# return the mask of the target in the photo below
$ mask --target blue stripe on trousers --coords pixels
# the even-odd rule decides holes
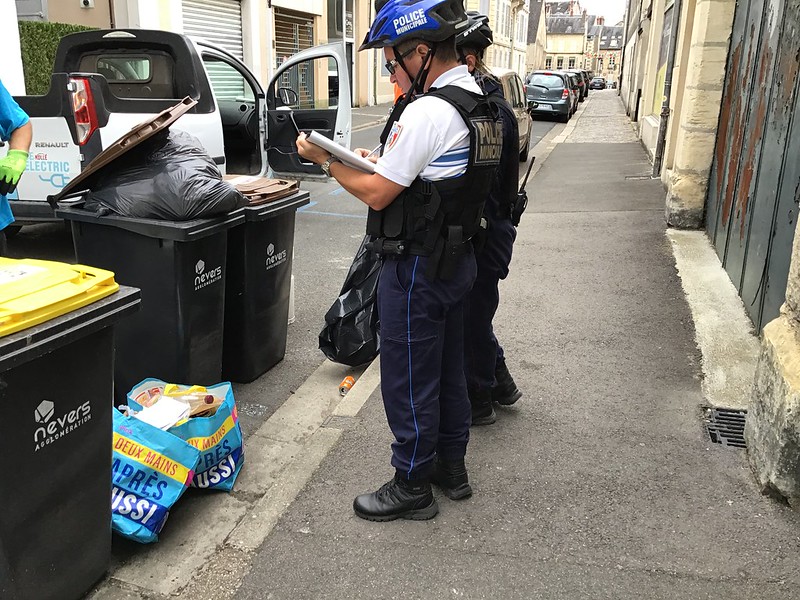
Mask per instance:
[[[412,271],[411,280],[407,296],[407,333],[408,355],[409,393],[409,399],[413,417],[416,436],[414,450],[410,462],[410,466],[408,472],[408,476],[410,477],[415,464],[417,451],[419,442],[419,426],[417,420],[414,404],[413,387],[412,353],[411,334],[411,297],[415,282],[417,269],[419,261],[419,256],[417,256],[414,262],[414,266]]]

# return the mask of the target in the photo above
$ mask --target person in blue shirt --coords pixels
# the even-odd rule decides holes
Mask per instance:
[[[18,182],[27,165],[28,153],[32,138],[32,129],[28,116],[18,105],[0,81],[0,140],[8,143],[9,149],[6,155],[0,159],[0,256],[6,255],[6,237],[4,231],[7,226],[14,222],[7,196],[15,190]]]

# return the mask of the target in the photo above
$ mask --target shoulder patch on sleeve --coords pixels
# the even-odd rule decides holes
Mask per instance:
[[[399,122],[395,121],[387,137],[386,144],[386,150],[391,149],[398,139],[402,131],[403,127]]]

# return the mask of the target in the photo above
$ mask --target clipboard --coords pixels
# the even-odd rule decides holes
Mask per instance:
[[[307,136],[308,141],[324,149],[341,160],[344,164],[367,173],[375,173],[375,164],[346,148],[334,142],[328,138],[317,132],[312,130]]]

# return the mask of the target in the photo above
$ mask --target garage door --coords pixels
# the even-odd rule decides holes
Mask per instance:
[[[800,6],[796,1],[770,0],[744,0],[737,3],[731,40],[716,143],[706,203],[706,228],[723,265],[738,291],[757,330],[779,315],[785,297],[800,199],[800,93],[800,62],[796,53],[800,43]]]
[[[283,61],[299,51],[313,46],[313,19],[301,14],[276,7],[274,13],[275,35],[276,66],[280,65]]]
[[[238,0],[182,0],[183,11],[184,33],[191,36],[201,37],[223,48],[241,60],[243,55],[241,2]]]
[[[276,67],[280,65],[295,53],[313,46],[313,19],[295,12],[276,8],[274,13],[275,35],[275,53]],[[313,79],[308,72],[309,63],[302,63],[291,68],[283,73],[279,85],[290,88],[297,91],[299,95],[299,107],[304,108],[313,107]]]

